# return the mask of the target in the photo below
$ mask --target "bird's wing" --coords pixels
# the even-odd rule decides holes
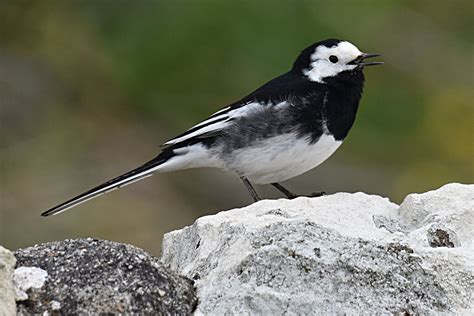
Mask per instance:
[[[254,112],[268,105],[257,101],[250,101],[237,103],[220,110],[211,115],[209,118],[192,127],[185,132],[170,140],[164,143],[161,147],[166,147],[178,144],[193,139],[205,138],[219,134],[220,131],[232,125],[236,118],[247,116]]]
[[[228,106],[213,114],[206,120],[194,126],[185,132],[166,142],[161,146],[165,147],[177,145],[183,142],[185,143],[190,140],[205,138],[218,134],[224,129],[233,124],[236,118],[248,116],[257,111],[274,106],[281,108],[285,105],[289,104],[292,94],[304,92],[297,89],[306,88],[310,90],[307,86],[309,81],[303,80],[292,72],[288,72],[268,82],[239,101]]]

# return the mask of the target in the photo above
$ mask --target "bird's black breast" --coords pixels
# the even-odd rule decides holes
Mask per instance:
[[[354,122],[363,90],[364,76],[361,70],[354,71],[349,71],[338,74],[336,77],[326,78],[327,94],[325,98],[322,113],[328,129],[329,133],[333,135],[336,140],[342,140],[346,137]]]

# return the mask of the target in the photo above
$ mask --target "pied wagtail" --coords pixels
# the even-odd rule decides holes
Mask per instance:
[[[255,201],[260,199],[251,183],[264,184],[271,184],[289,198],[297,197],[278,183],[299,175],[317,166],[327,159],[343,142],[354,122],[362,92],[364,80],[363,69],[367,66],[383,64],[380,62],[367,62],[366,58],[380,56],[376,54],[362,53],[358,48],[349,42],[335,39],[329,39],[314,44],[303,50],[297,58],[290,71],[270,81],[240,100],[218,111],[202,122],[163,144],[161,154],[139,167],[104,183],[41,214],[47,216],[59,213],[100,195],[157,173],[199,167],[214,167],[233,172],[240,177]]]

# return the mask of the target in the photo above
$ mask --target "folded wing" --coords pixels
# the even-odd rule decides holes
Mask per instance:
[[[172,146],[191,139],[202,138],[208,137],[216,134],[232,125],[237,118],[250,115],[252,113],[270,105],[257,102],[246,102],[248,103],[235,104],[220,110],[212,115],[206,120],[196,125],[174,138],[168,141],[161,146],[165,147]]]

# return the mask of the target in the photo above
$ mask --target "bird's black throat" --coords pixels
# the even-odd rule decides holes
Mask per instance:
[[[354,122],[363,90],[364,78],[362,70],[357,69],[357,70],[341,72],[341,73],[334,77],[325,78],[325,83],[327,87],[327,93],[323,107],[323,115],[327,125],[329,132],[333,135],[336,140],[342,140],[346,137]]]

